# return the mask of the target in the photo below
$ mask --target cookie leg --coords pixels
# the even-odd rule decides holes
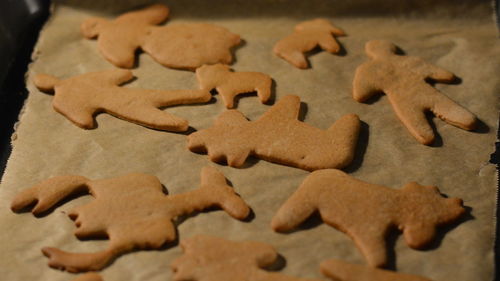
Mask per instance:
[[[340,46],[334,37],[332,37],[329,33],[328,35],[321,38],[318,43],[321,48],[331,53],[338,53],[340,50]]]
[[[258,96],[261,103],[266,103],[269,99],[271,96],[271,92],[272,80],[270,79],[265,79],[256,89],[257,93],[257,97]]]
[[[298,51],[293,51],[287,50],[289,51],[283,51],[279,53],[279,57],[280,56],[287,61],[298,68],[303,69],[307,68],[309,65],[304,54]]]
[[[142,90],[141,92],[145,99],[151,99],[154,106],[157,107],[164,107],[172,105],[203,103],[208,102],[212,97],[209,90],[205,90],[172,90],[160,91]]]
[[[60,250],[56,248],[47,248],[49,247],[41,249],[44,255],[49,258],[49,263],[48,263],[50,267],[74,273],[90,271],[96,271],[101,269],[105,267],[114,258],[114,254],[107,250],[101,252],[93,253],[71,253]]]
[[[473,130],[476,125],[476,118],[473,114],[450,99],[444,95],[439,93],[435,98],[434,104],[431,109],[431,110],[436,116],[450,124],[463,129],[468,130]]]
[[[362,233],[355,233],[350,235],[367,261],[370,266],[377,267],[383,267],[387,262],[387,252],[385,239],[383,231],[365,231]]]
[[[431,144],[434,140],[435,136],[433,131],[426,118],[423,109],[416,108],[414,105],[408,104],[399,104],[391,101],[394,110],[396,114],[406,127],[410,133],[412,135],[421,143],[427,145]]]
[[[218,93],[221,97],[226,107],[226,108],[231,109],[229,108],[234,108],[234,97],[238,94],[231,90],[223,87],[217,87],[216,89]]]
[[[128,121],[150,128],[167,131],[178,132],[185,132],[188,128],[188,121],[163,111],[153,106],[143,105],[145,106],[141,106],[125,107],[120,109],[109,113],[115,116]]]

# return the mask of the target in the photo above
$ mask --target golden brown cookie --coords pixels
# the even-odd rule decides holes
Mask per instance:
[[[290,95],[282,98],[256,121],[248,121],[238,110],[229,110],[219,115],[213,127],[193,133],[188,136],[188,148],[194,152],[207,152],[211,161],[218,162],[226,161],[231,167],[241,167],[250,154],[262,159],[307,170],[312,170],[328,168],[341,168],[347,166],[353,158],[360,127],[359,118],[353,114],[344,115],[327,130],[322,130],[311,126],[297,120],[300,107],[300,97]]]
[[[348,263],[338,260],[332,259],[321,262],[320,268],[322,273],[333,280],[342,281],[430,281],[432,280],[419,276],[394,272],[353,264]]]
[[[208,102],[211,98],[210,92],[201,90],[153,90],[133,88],[126,88],[118,86],[134,78],[130,70],[113,69],[104,71],[87,73],[62,80],[50,75],[39,74],[34,77],[34,84],[42,91],[54,91],[53,108],[79,127],[86,129],[92,129],[96,127],[94,116],[99,113],[105,112],[119,118],[147,127],[160,130],[179,132],[186,131],[188,127],[188,121],[163,111],[159,108],[174,105],[200,103]]]
[[[196,69],[196,76],[200,86],[200,89],[208,91],[215,89],[222,98],[226,107],[229,108],[234,108],[234,97],[240,94],[252,92],[256,92],[261,102],[264,103],[268,101],[271,95],[271,90],[272,80],[270,76],[259,72],[231,72],[229,66],[221,64],[217,64],[215,65],[205,65]]]
[[[304,54],[318,46],[322,49],[332,53],[337,53],[340,51],[340,47],[334,36],[345,36],[344,31],[332,25],[328,20],[320,18],[303,22],[295,26],[294,33],[282,39],[276,43],[273,50],[276,55],[284,59],[298,68],[304,69],[308,68],[309,64]]]
[[[99,274],[91,272],[92,273],[87,273],[79,275],[77,278],[73,279],[73,281],[103,281],[102,277]]]
[[[387,263],[386,244],[386,236],[394,227],[402,231],[407,245],[415,249],[422,248],[431,242],[436,234],[436,227],[454,222],[465,213],[461,199],[443,197],[436,186],[422,186],[414,182],[409,183],[399,190],[364,182],[356,179],[339,170],[329,169],[313,172],[307,177],[297,190],[280,208],[272,220],[271,227],[276,231],[288,231],[295,228],[315,212],[319,213],[324,222],[344,232],[352,238],[366,259],[369,265],[377,267],[383,266]]]
[[[169,14],[169,9],[165,5],[155,4],[139,10],[126,13],[113,20],[108,20],[101,18],[90,18],[82,23],[81,28],[83,35],[87,38],[98,38],[98,48],[105,58],[117,67],[132,68],[134,64],[136,51],[140,48],[150,55],[158,62],[167,67],[194,70],[204,64],[224,63],[228,64],[232,62],[232,55],[230,49],[240,43],[240,37],[224,28],[212,24],[198,23],[171,24],[164,26],[156,26],[166,20]]]
[[[172,221],[177,217],[216,206],[225,210],[228,214],[237,219],[245,219],[249,213],[249,208],[241,198],[235,194],[233,189],[227,185],[224,175],[212,167],[204,167],[201,173],[201,185],[199,189],[180,194],[166,195],[157,177],[151,175],[135,173],[115,178],[98,180],[92,180],[79,176],[61,176],[48,179],[18,194],[12,202],[11,208],[15,213],[31,207],[34,215],[47,211],[70,194],[87,191],[96,199],[87,204],[76,207],[67,214],[74,221],[77,228],[75,235],[80,238],[108,237],[110,242],[106,250],[92,253],[70,253],[54,248],[45,248],[41,250],[49,259],[49,266],[71,272],[93,271],[102,269],[114,259],[123,254],[138,249],[158,249],[167,242],[176,240],[176,230]]]
[[[434,133],[425,116],[425,112],[430,111],[443,120],[450,124],[466,130],[473,130],[476,125],[476,118],[473,114],[450,99],[427,83],[426,79],[431,79],[437,82],[452,82],[455,78],[453,73],[428,63],[418,57],[396,55],[397,47],[391,42],[384,40],[373,40],[366,43],[365,50],[371,60],[364,63],[356,69],[353,85],[353,98],[360,102],[365,101],[375,94],[383,91],[387,96],[396,114],[410,132],[420,143],[428,145],[434,141]]]
[[[278,257],[276,250],[271,246],[264,243],[251,241],[237,242],[226,240],[221,238],[204,235],[199,235],[181,241],[181,246],[185,254],[174,261],[171,266],[174,272],[173,281],[234,281],[241,280],[264,281],[270,280],[285,281],[313,281],[313,279],[300,278],[286,275],[276,272],[271,272],[261,269],[274,264]]]

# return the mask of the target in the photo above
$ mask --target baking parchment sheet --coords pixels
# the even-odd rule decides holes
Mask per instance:
[[[310,125],[325,129],[344,114],[357,113],[363,123],[355,160],[346,170],[350,175],[368,182],[398,188],[411,181],[438,186],[444,195],[463,198],[468,214],[461,222],[440,229],[434,243],[427,250],[417,251],[406,246],[401,236],[394,235],[389,238],[390,269],[424,276],[436,281],[453,280],[492,280],[496,190],[495,167],[487,162],[493,150],[497,126],[500,64],[500,47],[489,1],[471,1],[457,5],[450,1],[314,1],[165,1],[172,10],[167,24],[185,22],[206,22],[224,26],[245,40],[235,51],[234,69],[238,71],[259,71],[269,74],[275,80],[275,101],[287,94],[298,94],[303,102],[301,118]],[[130,172],[142,172],[157,175],[171,194],[181,193],[198,187],[201,168],[207,165],[215,166],[224,173],[235,189],[253,209],[254,218],[246,222],[237,221],[220,210],[199,213],[182,221],[178,226],[179,240],[198,234],[210,234],[234,240],[258,240],[274,245],[285,261],[281,272],[295,276],[324,278],[319,272],[319,263],[325,259],[336,258],[355,263],[366,263],[353,242],[343,233],[322,223],[317,217],[310,220],[300,230],[287,234],[274,233],[269,226],[270,220],[279,207],[295,190],[309,173],[302,170],[251,158],[241,170],[212,163],[205,156],[192,153],[186,149],[186,135],[152,130],[103,114],[97,117],[98,129],[81,130],[51,108],[52,96],[37,91],[30,79],[37,73],[46,73],[65,78],[88,72],[114,68],[98,53],[96,41],[84,39],[78,30],[81,22],[92,15],[113,18],[150,1],[55,1],[52,15],[41,34],[27,78],[27,86],[30,92],[13,139],[13,151],[0,187],[0,280],[73,280],[74,275],[49,268],[40,248],[51,246],[74,252],[90,252],[105,248],[107,241],[78,241],[72,234],[75,228],[65,212],[92,199],[88,196],[69,201],[44,217],[36,218],[29,213],[13,214],[9,208],[11,200],[19,191],[51,176],[77,174],[93,179],[113,177]],[[354,69],[366,60],[363,44],[372,39],[389,39],[407,54],[421,57],[456,74],[462,81],[454,85],[436,84],[436,88],[477,115],[481,122],[475,133],[465,131],[429,116],[438,136],[434,146],[423,146],[413,139],[395,115],[386,97],[382,95],[366,104],[356,103],[351,96]],[[317,17],[327,17],[346,32],[348,36],[338,38],[344,50],[338,55],[314,51],[309,58],[312,68],[305,70],[297,69],[271,53],[274,43],[290,33],[298,22]],[[165,249],[136,252],[122,256],[101,273],[105,280],[149,281],[171,280],[170,263],[183,252],[175,242]],[[193,72],[168,69],[156,63],[147,54],[141,53],[133,71],[137,79],[124,86],[157,89],[192,89],[198,86]],[[170,107],[165,110],[188,120],[194,129],[208,128],[225,108],[217,94],[210,104]],[[250,95],[238,99],[237,108],[253,121],[270,108]]]

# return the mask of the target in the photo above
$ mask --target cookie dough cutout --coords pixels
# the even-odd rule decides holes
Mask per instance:
[[[336,41],[335,36],[345,36],[344,31],[332,25],[331,22],[325,19],[318,18],[300,23],[301,24],[296,25],[293,33],[277,42],[274,47],[273,52],[277,55],[296,67],[304,70],[310,66],[304,54],[318,46],[322,49],[332,53],[338,53],[341,49],[340,44]]]
[[[173,105],[205,103],[211,99],[210,91],[196,90],[153,90],[134,88],[127,88],[118,86],[134,78],[130,70],[114,69],[104,71],[87,73],[62,80],[50,75],[44,74],[36,75],[33,82],[38,89],[45,92],[54,92],[53,107],[56,111],[63,115],[79,127],[85,129],[92,129],[97,127],[93,116],[105,112],[118,118],[149,128],[175,132],[182,132],[188,130],[188,121],[161,110],[161,108]]]
[[[390,281],[394,280],[401,281],[430,281],[432,280],[419,276],[394,272],[386,270],[378,269],[344,262],[339,260],[332,259],[321,262],[320,268],[322,273],[333,280],[342,281]]]
[[[74,279],[72,280],[75,281],[104,281],[102,277],[99,274],[91,272],[92,273],[86,273],[81,275]]]
[[[230,281],[243,280],[262,281],[272,280],[285,281],[320,281],[315,279],[300,278],[286,275],[276,272],[270,272],[262,269],[273,265],[278,260],[278,255],[275,249],[270,245],[264,243],[251,241],[239,242],[231,241],[216,237],[204,235],[199,235],[181,241],[181,246],[185,254],[174,261],[171,266],[174,273],[173,278],[174,281]]]
[[[382,92],[386,94],[396,114],[413,136],[421,143],[427,145],[432,144],[435,138],[433,130],[426,119],[425,112],[429,111],[441,119],[450,124],[466,130],[474,130],[477,121],[474,115],[428,84],[426,80],[430,79],[437,82],[452,82],[455,78],[454,74],[446,70],[428,63],[417,57],[396,55],[397,47],[391,42],[384,40],[373,40],[366,43],[365,50],[371,60],[360,65],[356,70],[353,85],[353,96],[356,101],[363,102],[378,93]]]
[[[248,121],[243,114],[236,110],[229,110],[222,113],[217,119],[212,127],[188,135],[188,147],[191,151],[201,153],[207,152],[210,160],[216,162],[226,161],[229,166],[236,167],[241,167],[249,155],[268,161],[312,171],[313,170],[329,168],[341,168],[347,166],[353,159],[360,128],[360,122],[358,116],[351,114],[345,115],[338,120],[327,130],[322,130],[311,126],[297,120],[300,108],[300,97],[290,95],[282,98],[256,121]]]
[[[234,107],[234,100],[235,96],[245,93],[256,92],[261,102],[262,103],[266,103],[271,96],[271,90],[272,80],[270,76],[259,72],[231,72],[229,66],[221,64],[214,65],[205,65],[196,69],[196,76],[201,90],[209,91],[216,89],[222,99],[227,109]]]
[[[297,190],[280,208],[272,220],[271,227],[276,231],[282,232],[294,229],[314,213],[318,212],[325,223],[344,232],[351,237],[369,264],[374,267],[381,267],[387,264],[386,237],[391,229],[396,228],[403,232],[406,244],[411,248],[418,249],[425,247],[435,238],[437,227],[457,221],[465,212],[461,199],[443,197],[436,186],[422,186],[414,182],[409,183],[399,190],[364,182],[356,179],[339,170],[330,169],[312,172],[304,181]]]
[[[193,70],[204,64],[224,63],[228,64],[232,62],[231,48],[240,44],[241,41],[239,35],[233,33],[222,27],[210,24],[200,23],[171,24],[164,26],[156,26],[166,20],[169,14],[169,10],[167,6],[160,4],[155,4],[139,10],[126,13],[113,20],[109,20],[102,18],[89,18],[81,24],[81,31],[87,39],[98,38],[98,47],[104,58],[116,66],[123,68],[130,68],[134,66],[136,51],[141,49],[153,57],[155,61],[167,67],[173,68]]]
[[[104,237],[109,239],[108,248],[102,251],[91,253],[71,253],[55,248],[46,247],[42,249],[43,254],[49,258],[49,266],[70,272],[80,272],[100,270],[109,264],[116,258],[121,255],[134,250],[149,249],[158,249],[167,242],[176,241],[176,229],[173,220],[182,215],[187,215],[213,207],[219,207],[235,218],[241,220],[246,218],[250,211],[249,207],[227,184],[224,175],[212,167],[204,167],[201,173],[201,183],[200,188],[184,193],[171,195],[164,194],[162,186],[157,177],[150,175],[138,173],[134,173],[115,178],[98,180],[92,180],[79,176],[62,176],[51,178],[23,191],[14,198],[11,208],[16,213],[31,207],[33,215],[38,215],[46,211],[71,194],[88,191],[95,199],[87,204],[79,206],[70,211],[67,215],[74,221],[77,228],[74,235],[80,239]]]

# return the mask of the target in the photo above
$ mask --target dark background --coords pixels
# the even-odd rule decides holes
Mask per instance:
[[[0,123],[0,178],[2,178],[6,163],[11,151],[10,138],[14,131],[14,127],[21,109],[24,101],[28,93],[25,87],[24,76],[27,71],[28,64],[31,62],[31,54],[38,37],[38,33],[49,15],[50,0],[0,0],[0,116],[2,117]],[[495,246],[496,275],[495,280],[500,281],[500,242],[497,235]],[[491,155],[490,162],[497,165],[497,171],[500,165],[500,155],[499,151],[500,143],[496,142],[496,151]],[[493,1],[493,3],[496,14],[497,25],[500,31],[500,0]],[[497,234],[500,228],[497,221]],[[497,208],[497,219],[500,213]],[[500,130],[498,134],[498,139],[500,139]],[[456,1],[462,3],[468,1]]]

